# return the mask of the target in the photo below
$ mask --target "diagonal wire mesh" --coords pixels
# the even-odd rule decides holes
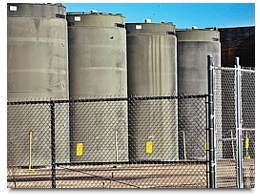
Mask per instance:
[[[242,123],[243,149],[243,167],[244,187],[247,188],[251,188],[255,187],[255,70],[250,69],[246,68],[242,68],[244,69],[241,69],[241,80],[242,102],[242,117],[243,121]]]
[[[173,161],[178,160],[178,126],[177,99],[173,100],[169,99],[150,99],[148,97],[144,99],[140,98],[132,99],[129,103],[129,115],[128,113],[129,121],[129,159],[135,161],[144,160]]]
[[[217,171],[216,170],[217,181],[216,179],[217,188],[236,188],[236,146],[237,142],[236,133],[236,122],[235,99],[235,69],[216,69],[215,72],[216,75],[214,83],[215,83],[215,104],[221,103],[223,107],[216,107],[216,115],[215,119],[216,127],[216,149]]]
[[[127,155],[128,147],[127,116],[127,101],[101,101],[99,102],[74,102],[70,103],[70,114],[71,136],[71,162],[112,162],[125,161],[128,159]],[[77,154],[77,146],[82,144],[84,148],[84,154],[79,156]]]
[[[8,105],[7,110],[7,147],[7,159],[8,171],[7,186],[11,188],[51,188],[51,176],[50,172],[51,158],[51,147],[50,136],[51,132],[50,127],[50,106],[47,104],[32,104],[24,103],[26,104]],[[40,169],[36,171],[41,175],[41,180],[36,182],[34,179],[36,173],[32,170],[36,166]]]
[[[204,146],[206,139],[206,94],[201,96],[179,97],[142,97],[91,99],[52,101],[54,107],[52,108],[50,102],[43,102],[39,103],[33,102],[8,103],[8,160],[7,187],[12,188],[55,188],[82,188],[208,188],[206,152]],[[32,139],[30,144],[30,132],[32,132]],[[31,166],[28,160],[32,157]],[[185,129],[185,138],[182,136]],[[27,172],[28,168],[34,171]],[[55,133],[54,143],[52,139]],[[30,145],[32,154],[30,156]],[[184,160],[184,150],[186,155]],[[195,156],[190,156],[195,153]]]
[[[178,101],[178,107],[179,119],[178,123],[179,127],[179,152],[181,160],[206,160],[206,152],[204,148],[204,145],[207,140],[207,134],[206,130],[207,126],[207,120],[206,101],[203,97],[195,99],[191,97],[180,99]]]
[[[215,85],[215,105],[221,103],[223,107],[216,107],[216,144],[217,166],[217,188],[237,188],[238,179],[237,176],[237,154],[239,149],[237,148],[238,140],[237,136],[236,119],[237,112],[235,103],[236,103],[235,85],[236,69],[234,68],[216,68],[215,71],[216,76],[214,81]],[[242,105],[242,129],[243,155],[242,159],[243,167],[243,180],[244,188],[250,188],[254,187],[255,169],[255,160],[254,162],[255,154],[255,74],[254,70],[241,69],[242,79],[241,77]]]

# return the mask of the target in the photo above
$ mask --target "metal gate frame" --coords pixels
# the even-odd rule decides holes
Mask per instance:
[[[222,141],[236,141],[236,154],[235,152],[236,158],[236,188],[244,188],[244,181],[243,170],[244,172],[243,163],[243,131],[248,129],[243,129],[242,106],[242,90],[241,75],[242,77],[241,71],[252,72],[252,70],[247,70],[241,69],[239,62],[239,57],[235,57],[235,67],[233,68],[215,67],[212,60],[212,55],[207,55],[208,69],[208,92],[209,96],[208,109],[209,107],[208,119],[209,125],[208,123],[210,151],[209,156],[210,169],[209,176],[210,188],[217,188],[217,166],[218,168],[217,159],[217,142]],[[218,129],[216,125],[217,124],[216,119],[217,90],[216,83],[216,75],[218,70],[231,70],[235,72],[234,79],[234,89],[235,111],[235,129],[236,133],[233,137],[229,138],[217,138]]]

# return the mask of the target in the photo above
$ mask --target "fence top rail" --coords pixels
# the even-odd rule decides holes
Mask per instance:
[[[227,67],[214,67],[214,70],[231,70],[233,71],[237,68]]]
[[[247,69],[242,69],[240,70],[244,72],[255,73],[255,70]]]
[[[43,104],[62,103],[66,103],[85,102],[99,102],[122,101],[127,101],[146,100],[158,100],[177,99],[196,98],[204,98],[208,96],[207,94],[203,94],[199,95],[187,95],[169,96],[130,96],[123,98],[93,98],[77,99],[59,100],[45,100],[39,101],[35,100],[23,101],[13,101],[11,102],[7,101],[7,105],[14,105],[33,104]]]
[[[235,68],[229,67],[214,67],[215,70],[229,70],[233,71],[238,69],[244,72],[248,72],[255,73],[255,70],[251,69],[237,68],[233,67]]]
[[[242,131],[255,131],[255,128],[242,128]]]

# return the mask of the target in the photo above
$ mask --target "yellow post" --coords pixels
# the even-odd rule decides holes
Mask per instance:
[[[32,167],[32,131],[30,131],[29,134],[29,168],[25,171],[28,172],[35,172],[34,168],[33,170]]]
[[[118,148],[118,139],[117,130],[115,130],[115,143],[116,157],[116,162],[120,161],[119,160],[119,156],[118,153],[119,155]],[[113,168],[117,168],[122,167],[120,165],[117,165],[113,166]]]
[[[115,139],[116,153],[116,162],[118,162],[118,141],[117,130],[115,130]]]
[[[183,143],[184,155],[184,159],[185,161],[187,157],[186,156],[186,141],[185,132],[186,131],[182,130],[183,134]]]
[[[244,158],[246,159],[250,159],[250,156],[248,151],[249,147],[249,139],[247,131],[246,133],[245,146],[246,152],[246,156]]]
[[[235,160],[235,150],[233,136],[233,132],[234,131],[230,130],[232,142],[231,141],[232,145],[232,150],[233,160]]]

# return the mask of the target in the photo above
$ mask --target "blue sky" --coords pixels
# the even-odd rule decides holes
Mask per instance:
[[[125,22],[143,22],[145,18],[150,18],[154,22],[164,22],[162,21],[173,22],[176,26],[176,28],[189,28],[192,26],[197,26],[200,28],[213,27],[217,27],[221,28],[226,27],[255,26],[255,2],[247,3],[200,3],[172,3],[174,2],[158,3],[154,2],[150,3],[147,2],[143,3],[124,3],[120,2],[114,3],[107,3],[110,1],[105,1],[105,3],[84,3],[84,1],[77,3],[73,3],[67,2],[62,4],[66,6],[67,12],[88,12],[94,9],[100,12],[121,13],[125,18]]]

